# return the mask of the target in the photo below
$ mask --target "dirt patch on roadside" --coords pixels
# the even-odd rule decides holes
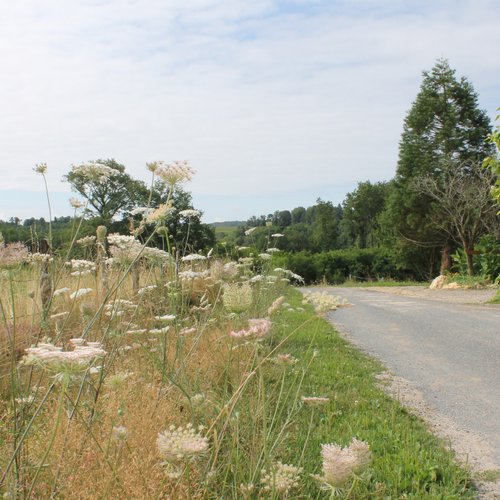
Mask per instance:
[[[452,420],[438,412],[426,402],[421,391],[409,381],[401,377],[395,376],[386,371],[377,376],[383,390],[396,399],[413,413],[422,418],[428,425],[432,433],[445,440],[445,444],[454,451],[457,461],[469,467],[475,477],[480,477],[482,473],[493,471],[500,471],[499,466],[493,459],[493,450],[487,441],[480,436],[459,428]],[[491,500],[500,498],[500,480],[492,481],[485,481],[478,479],[474,482],[478,489],[479,498]]]
[[[379,287],[365,287],[364,289],[388,294],[413,297],[429,300],[436,300],[450,303],[467,304],[485,304],[494,298],[496,294],[496,288],[480,289],[431,289],[419,286],[409,286]]]

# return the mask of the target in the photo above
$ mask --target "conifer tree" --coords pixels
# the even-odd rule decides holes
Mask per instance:
[[[429,256],[441,250],[441,272],[449,268],[450,262],[449,256],[453,245],[447,234],[428,217],[430,211],[435,201],[415,188],[415,183],[418,179],[430,175],[438,179],[450,168],[465,168],[468,163],[481,161],[491,153],[491,144],[484,141],[492,129],[487,114],[478,108],[478,97],[471,84],[464,76],[458,79],[446,60],[440,58],[431,70],[423,73],[423,80],[418,95],[406,117],[399,149],[399,157],[393,193],[389,202],[390,219],[400,243],[407,246],[416,245],[428,250],[419,250],[420,254],[425,253]]]

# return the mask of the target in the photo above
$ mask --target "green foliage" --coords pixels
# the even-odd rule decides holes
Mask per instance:
[[[491,145],[484,142],[490,131],[490,124],[486,113],[478,108],[478,98],[471,84],[463,77],[458,80],[446,60],[438,60],[432,71],[423,73],[423,81],[417,97],[404,122],[404,128],[400,144],[398,167],[393,190],[388,203],[388,216],[384,221],[393,229],[395,239],[400,241],[402,248],[415,245],[440,248],[449,242],[449,235],[428,217],[435,203],[430,197],[414,189],[415,180],[429,175],[438,179],[446,166],[453,165],[458,168],[466,162],[482,161],[492,150]]]
[[[358,187],[352,192],[347,194],[343,204],[343,216],[341,224],[345,233],[348,246],[352,245],[362,248],[373,247],[378,243],[377,232],[379,229],[378,215],[384,210],[391,187],[391,183],[385,182],[381,182],[372,184],[368,181],[358,183]]]
[[[480,277],[494,283],[500,275],[500,242],[492,235],[485,235],[480,240],[475,249],[477,253],[474,262],[474,271]],[[454,270],[461,275],[466,275],[468,272],[467,259],[464,251],[460,248],[453,256],[454,266]]]
[[[316,283],[325,281],[329,283],[341,283],[351,279],[365,281],[384,279],[394,279],[403,280],[414,277],[411,271],[396,266],[394,256],[389,250],[380,248],[374,249],[343,249],[320,253],[301,252],[284,254],[274,257],[274,263],[289,269],[303,277],[306,283]]]
[[[276,316],[275,344],[289,336],[282,350],[300,360],[292,372],[279,367],[268,370],[265,376],[268,397],[277,399],[279,407],[269,407],[269,421],[275,415],[274,427],[289,439],[293,439],[293,447],[287,439],[277,440],[273,451],[282,462],[297,464],[297,449],[303,450],[301,464],[309,474],[320,473],[319,454],[321,444],[334,442],[345,445],[354,437],[368,442],[373,455],[369,471],[351,485],[348,498],[474,498],[467,472],[454,463],[453,455],[436,438],[429,434],[423,422],[409,413],[380,389],[376,376],[381,370],[381,366],[354,349],[338,335],[325,319],[314,316],[311,306],[307,305],[304,312],[282,311]],[[331,398],[326,405],[315,409],[304,405],[298,412],[292,413],[293,400],[297,390],[304,396],[321,396]],[[306,479],[303,498],[327,498],[326,494],[318,494],[318,485],[311,479]],[[287,301],[294,309],[301,305],[302,296],[294,290],[287,293]],[[278,399],[282,393],[281,386],[285,378],[287,391]],[[287,421],[293,414],[293,421]]]
[[[492,189],[492,195],[498,205],[500,205],[500,125],[497,125],[496,129],[487,137],[490,143],[494,144],[497,151],[483,161],[483,166],[489,169],[498,176],[495,185]],[[496,120],[499,121],[500,119],[500,115],[497,115]]]

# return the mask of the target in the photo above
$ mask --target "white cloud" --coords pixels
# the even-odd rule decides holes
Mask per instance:
[[[403,118],[418,90],[422,70],[431,68],[437,57],[446,56],[459,75],[468,76],[491,116],[498,105],[500,62],[493,49],[500,44],[498,26],[500,7],[491,1],[420,2],[378,1],[271,1],[163,0],[66,2],[62,0],[24,0],[2,4],[0,8],[0,59],[4,77],[0,80],[1,123],[0,171],[3,189],[38,189],[40,181],[30,170],[35,163],[47,161],[51,190],[68,189],[58,182],[70,164],[92,159],[113,157],[125,164],[132,175],[146,179],[145,161],[189,158],[199,172],[192,186],[195,196],[249,195],[274,196],[352,184],[357,181],[389,179],[394,173]]]

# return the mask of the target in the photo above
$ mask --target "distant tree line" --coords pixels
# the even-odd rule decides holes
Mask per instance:
[[[145,209],[153,210],[166,202],[168,195],[168,187],[159,180],[154,180],[149,187],[142,181],[134,179],[125,171],[125,166],[120,164],[113,159],[89,162],[86,169],[72,168],[63,179],[71,184],[72,189],[81,196],[80,200],[70,200],[75,207],[75,216],[55,217],[52,223],[52,246],[54,250],[66,251],[72,244],[75,234],[79,238],[95,234],[96,228],[101,225],[105,225],[109,233],[132,234],[139,226]],[[177,249],[197,251],[212,248],[215,243],[215,233],[212,227],[201,222],[202,212],[197,211],[188,218],[181,216],[180,212],[193,209],[191,194],[177,186],[172,195],[172,208],[164,220],[171,246]],[[22,221],[17,217],[12,217],[7,221],[0,221],[0,230],[6,243],[17,241],[23,242],[33,252],[46,247],[50,224],[43,218],[29,218]],[[154,227],[145,227],[139,236],[143,240],[149,239],[149,244],[161,247],[164,243],[160,234],[151,234]]]

